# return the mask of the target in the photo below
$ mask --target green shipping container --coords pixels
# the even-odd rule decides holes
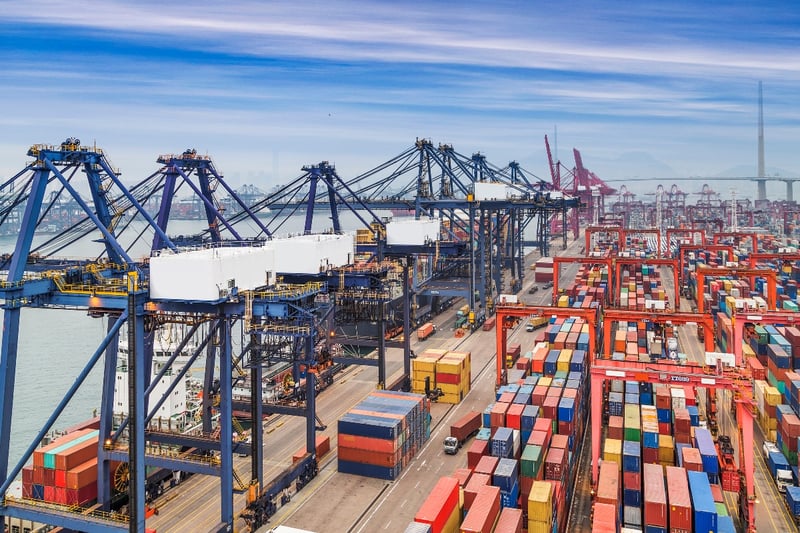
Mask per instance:
[[[522,476],[533,478],[537,478],[542,462],[542,450],[541,446],[535,445],[526,445],[521,456],[520,472]]]

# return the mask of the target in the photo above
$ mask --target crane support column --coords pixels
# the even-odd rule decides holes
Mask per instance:
[[[591,380],[591,424],[592,460],[591,464],[592,486],[596,486],[598,479],[601,442],[603,422],[603,391],[605,378],[602,376],[596,376],[592,373]]]
[[[741,449],[743,453],[745,474],[754,472],[754,462],[753,415],[752,411],[746,403],[741,401],[737,401],[737,420],[741,430]],[[748,531],[755,531],[755,492],[753,475],[745,475],[746,490],[748,503]]]
[[[138,271],[132,270],[128,272],[128,344],[129,348],[128,361],[129,381],[128,385],[129,403],[129,472],[131,481],[129,485],[129,529],[131,533],[137,533],[145,529],[145,483],[146,479],[145,462],[145,424],[144,420],[146,415],[145,392],[144,323],[144,302],[139,299]]]
[[[232,360],[231,331],[230,322],[224,318],[220,323],[219,332],[221,344],[220,357],[220,403],[219,407],[220,441],[220,454],[221,468],[220,491],[221,507],[220,522],[229,524],[232,530],[234,522],[233,517],[233,462],[232,441],[233,437],[232,418],[232,382],[230,378],[232,374]]]

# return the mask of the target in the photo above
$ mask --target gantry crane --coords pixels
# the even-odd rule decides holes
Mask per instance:
[[[785,253],[775,252],[771,253],[759,252],[748,254],[747,258],[748,266],[751,268],[755,268],[760,261],[769,260],[775,260],[781,262],[782,265],[786,265],[787,263],[800,261],[800,253]]]
[[[625,240],[625,229],[620,226],[588,226],[585,230],[585,248],[587,255],[591,249],[591,239],[593,234],[598,233],[607,233],[616,234],[617,240],[620,244],[620,250]]]
[[[681,313],[660,312],[648,313],[637,311],[630,311],[615,309],[605,309],[603,313],[603,349],[601,356],[605,359],[610,359],[611,355],[612,331],[612,323],[620,321],[643,321],[665,325],[669,323],[685,325],[694,324],[703,329],[703,336],[705,351],[714,351],[715,344],[714,337],[714,326],[713,317],[709,314]]]
[[[595,362],[591,369],[592,476],[592,484],[596,488],[598,480],[601,438],[602,434],[604,395],[604,383],[608,380],[628,380],[652,383],[683,385],[729,390],[733,392],[736,405],[740,439],[739,447],[740,463],[745,479],[744,491],[740,493],[740,511],[748,532],[755,532],[754,440],[753,435],[753,423],[752,386],[750,380],[736,371],[726,371],[721,374],[710,373],[706,367],[691,365],[680,365],[660,363],[639,363],[624,361],[603,360]]]
[[[624,251],[627,247],[627,241],[630,236],[635,235],[655,235],[657,242],[656,256],[657,258],[662,256],[662,241],[661,230],[657,228],[640,229],[626,228],[625,231],[625,238],[621,240],[620,251]]]
[[[698,245],[694,236],[699,235],[701,245],[706,243],[706,235],[704,229],[695,229],[673,228],[666,228],[666,245],[669,252],[671,255],[671,249],[674,236],[688,236],[691,241],[690,245]],[[676,249],[682,244],[676,243]]]
[[[770,310],[775,309],[777,296],[777,275],[774,270],[758,269],[739,267],[710,267],[700,266],[696,269],[697,285],[697,306],[699,314],[704,312],[704,301],[703,297],[705,286],[705,277],[733,276],[750,278],[752,285],[752,280],[757,277],[761,277],[766,278],[767,284],[767,290],[766,299],[767,305]]]
[[[724,252],[728,252],[728,258],[732,258],[734,254],[732,245],[716,245],[679,245],[677,255],[677,259],[679,262],[679,274],[682,285],[687,281],[684,277],[684,269],[686,265],[686,253],[693,251],[703,251]]]
[[[624,258],[618,257],[615,260],[614,302],[618,305],[620,296],[617,292],[621,286],[621,270],[626,265],[637,265],[641,267],[643,265],[651,265],[668,266],[673,270],[674,286],[675,309],[680,309],[680,288],[678,276],[678,267],[677,260],[673,259],[658,259],[636,258]]]
[[[737,368],[743,364],[742,344],[745,324],[749,323],[756,324],[789,325],[800,325],[800,313],[783,311],[766,311],[752,310],[742,311],[734,310],[731,316],[731,321],[733,337],[733,350]]]
[[[725,239],[730,237],[733,238],[734,245],[737,246],[743,241],[741,240],[750,239],[751,241],[751,252],[758,252],[758,234],[754,232],[742,232],[738,231],[732,232],[719,231],[713,235],[713,244],[720,244]]]
[[[592,266],[598,265],[607,267],[609,288],[606,292],[606,302],[610,302],[613,292],[612,277],[612,258],[572,257],[566,257],[558,256],[553,258],[553,289],[552,302],[555,304],[560,293],[559,284],[561,264],[566,264],[575,263]]]
[[[598,310],[586,308],[565,308],[542,306],[533,306],[521,304],[516,306],[502,305],[496,307],[497,324],[496,329],[496,388],[504,385],[506,381],[506,373],[504,361],[507,343],[507,330],[519,320],[532,316],[550,316],[567,318],[572,317],[583,318],[589,326],[589,345],[590,349],[586,359],[590,362],[597,350],[597,336]]]

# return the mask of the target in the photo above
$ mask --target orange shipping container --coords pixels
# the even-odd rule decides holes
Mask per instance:
[[[318,435],[316,438],[315,449],[316,456],[318,461],[326,454],[330,451],[330,440],[329,436]],[[292,458],[292,462],[293,464],[301,460],[306,453],[306,448],[303,447],[295,453]]]
[[[78,466],[92,459],[96,460],[98,448],[98,438],[93,438],[58,453],[55,457],[57,470],[69,470]]]
[[[43,447],[34,450],[33,457],[33,463],[34,467],[44,467],[44,455],[46,452],[50,452],[66,444],[75,439],[94,431],[96,431],[89,428],[81,430],[62,436],[51,443]]]
[[[382,453],[390,453],[396,451],[399,445],[397,440],[382,439],[360,436],[344,434],[339,433],[337,439],[337,443],[339,447],[344,447],[353,448]]]
[[[78,490],[92,483],[95,483],[97,479],[97,460],[90,460],[83,464],[66,472],[66,488],[71,489]]]
[[[374,465],[379,466],[394,466],[398,464],[402,457],[402,450],[398,450],[394,452],[388,453],[376,452],[353,448],[338,447],[338,458],[341,460]]]

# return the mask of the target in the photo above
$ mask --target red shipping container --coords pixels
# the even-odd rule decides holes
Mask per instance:
[[[565,468],[567,455],[564,449],[555,448],[551,446],[546,456],[544,464],[545,479],[550,480],[561,481],[566,470]]]
[[[519,430],[521,426],[521,416],[523,411],[526,406],[525,404],[520,404],[516,403],[509,406],[506,414],[506,427]]]
[[[455,478],[449,477],[442,477],[433,488],[427,498],[414,517],[414,521],[431,525],[431,528],[434,533],[441,533],[447,521],[450,517],[458,504],[459,498],[458,482]]]
[[[497,523],[494,528],[494,533],[521,533],[522,531],[523,514],[521,509],[506,507],[501,510]]]
[[[660,387],[656,392],[656,407],[659,409],[671,409],[671,396],[668,387]]]
[[[754,357],[748,357],[747,360],[747,364],[750,369],[752,376],[754,380],[759,380],[766,381],[766,370],[759,360]]]
[[[671,435],[672,433],[671,423],[667,422],[659,422],[658,425],[659,430],[659,434],[667,435]]]
[[[544,431],[534,430],[528,439],[527,444],[532,445],[536,445],[541,446],[544,450],[549,446],[550,442],[550,434]]]
[[[548,387],[544,385],[536,385],[532,393],[532,404],[541,407],[543,404],[547,396]]]
[[[338,447],[338,458],[345,461],[389,467],[397,465],[401,461],[402,455],[402,450],[398,450],[390,453],[376,452],[354,448],[342,447]]]
[[[553,420],[557,420],[557,410],[560,399],[554,396],[549,396],[549,394],[543,403],[541,408],[543,416]]]
[[[452,477],[458,480],[459,484],[461,488],[465,487],[469,479],[472,474],[472,470],[468,468],[459,468],[461,469],[456,469],[453,473]]]
[[[574,429],[574,422],[561,422],[561,420],[558,424],[558,434],[561,435],[568,436],[573,435]]]
[[[686,403],[687,406],[696,406],[696,397],[694,389],[692,386],[685,385],[683,387],[685,395]]]
[[[61,504],[67,504],[67,489],[60,487],[54,487],[54,502]]]
[[[487,474],[473,473],[464,489],[464,511],[468,510],[471,506],[480,489],[485,486],[491,485],[491,475]]]
[[[44,488],[44,501],[56,503],[55,487],[51,485],[46,485],[42,488]]]
[[[92,438],[56,454],[55,459],[56,470],[68,470],[76,467],[92,459],[96,460],[98,448],[98,438]]]
[[[617,518],[618,514],[615,506],[610,504],[597,502],[594,506],[591,531],[594,533],[617,533]]]
[[[620,496],[619,466],[614,462],[610,461],[602,461],[600,465],[598,477],[597,492],[597,502],[599,502],[613,505],[616,508],[619,502]]]
[[[569,441],[569,437],[566,435],[554,434],[551,438],[550,448],[554,448],[566,450],[568,449]]]
[[[521,501],[526,502],[531,491],[533,483],[535,480],[526,476],[519,476],[519,490]]]
[[[44,485],[44,467],[34,466],[33,469],[33,484]]]
[[[712,496],[715,503],[724,503],[724,499],[723,490],[718,484],[710,484]]]
[[[474,473],[479,473],[483,474],[492,475],[499,461],[500,457],[488,456],[483,456],[478,463],[474,469]]]
[[[666,491],[664,483],[664,470],[660,465],[650,464],[643,464],[644,490],[643,496],[644,506],[644,525],[665,528],[667,527],[667,502]]]
[[[607,437],[611,439],[624,440],[624,420],[622,416],[618,416],[609,416],[608,427],[608,433]]]
[[[800,437],[800,419],[794,414],[785,414],[782,418],[782,425],[789,439],[784,441],[789,445],[789,449],[793,451],[797,451],[796,447],[797,443],[797,438]],[[792,448],[792,441],[794,441],[794,448]]]
[[[552,419],[540,416],[536,418],[534,425],[533,431],[542,431],[546,433],[550,438],[553,432],[553,428]]]
[[[498,402],[503,403],[509,404],[513,403],[513,401],[515,397],[515,393],[513,392],[506,392],[501,394],[499,400],[498,398]]]
[[[84,505],[92,502],[97,499],[97,484],[95,483],[86,486],[80,489],[63,489],[65,492],[65,503],[68,505]]]
[[[687,532],[692,532],[692,507],[687,475],[685,469],[678,467],[666,466],[667,484],[667,500],[669,504],[669,518],[668,522],[671,533]]]
[[[442,383],[447,384],[457,385],[461,383],[461,378],[460,374],[444,373],[440,372],[436,372],[435,375],[436,383],[438,384]]]
[[[66,488],[76,490],[78,490],[92,483],[96,483],[97,477],[97,461],[88,461],[86,463],[66,472]]]
[[[491,533],[499,515],[500,511],[500,488],[494,486],[488,485],[480,489],[473,502],[461,525],[461,533]]]
[[[330,451],[330,436],[317,435],[315,442],[315,451],[317,459],[318,460]],[[301,460],[306,454],[306,447],[304,446],[293,454],[292,459],[292,464],[293,464]],[[351,444],[350,447],[356,448],[360,448],[360,446]],[[385,440],[383,439],[373,439],[376,440]],[[352,437],[351,435],[346,437]],[[363,438],[362,436],[357,438]]]
[[[43,468],[43,485],[55,487],[55,470],[47,468]]]
[[[645,463],[653,463],[651,464],[659,463],[658,448],[642,447],[642,462]]]
[[[553,398],[560,399],[564,389],[562,387],[558,387],[550,386],[548,389],[546,399],[549,398]]]
[[[703,467],[702,457],[699,450],[700,449],[684,447],[682,450],[682,467],[689,471],[694,471],[703,472]]]
[[[22,470],[22,483],[32,484],[34,476],[34,468],[31,466],[25,466]]]
[[[56,487],[66,488],[66,471],[62,470],[55,470],[55,478],[54,483]]]
[[[641,473],[637,471],[638,472],[623,472],[623,488],[631,490],[641,490],[642,482]]]
[[[495,429],[499,427],[505,427],[505,423],[506,413],[508,409],[511,404],[499,401],[494,404],[491,409],[490,414],[490,424],[491,428]]]
[[[25,498],[29,499],[33,498],[33,492],[32,483],[27,483],[23,482],[22,487],[22,497]]]
[[[471,444],[467,452],[467,467],[474,470],[481,458],[487,454],[489,449],[489,441],[475,439]]]
[[[337,443],[338,447],[344,447],[376,452],[383,453],[390,453],[395,451],[400,447],[397,440],[374,438],[339,433],[337,437]]]

